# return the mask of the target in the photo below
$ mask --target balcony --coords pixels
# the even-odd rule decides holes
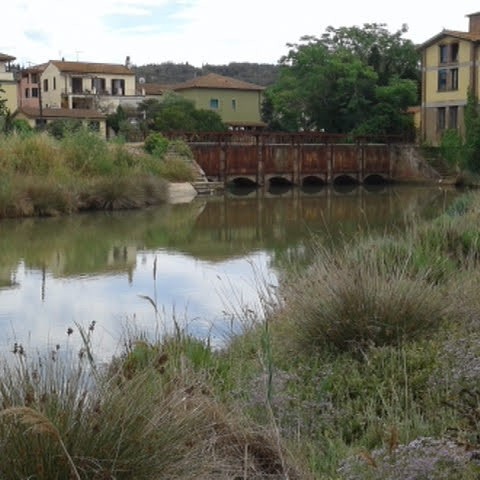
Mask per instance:
[[[98,90],[100,91],[85,89],[71,89],[73,90],[62,89],[61,93],[63,97],[64,96],[80,96],[84,97],[93,96],[124,96],[125,94],[122,89],[116,89],[112,94],[112,91],[107,89],[108,90]]]
[[[14,76],[12,72],[1,72],[0,70],[0,81],[14,82]]]

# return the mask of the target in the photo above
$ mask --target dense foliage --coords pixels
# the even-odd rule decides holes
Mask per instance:
[[[133,67],[137,77],[143,77],[147,83],[174,84],[186,81],[198,76],[214,73],[234,78],[259,85],[264,86],[272,85],[277,80],[280,66],[272,64],[263,64],[244,62],[232,62],[227,65],[204,65],[200,68],[195,67],[187,63],[183,64],[178,64],[170,62],[165,62],[160,64],[151,64]]]
[[[418,95],[418,55],[412,42],[403,38],[406,27],[392,34],[387,31],[383,24],[365,24],[363,28],[355,27],[329,28],[321,37],[305,36],[298,43],[290,45],[289,53],[281,59],[279,80],[267,90],[263,114],[271,128],[290,131],[307,130],[325,131],[335,133],[384,134],[413,134],[413,119],[406,114],[407,107],[416,103]]]
[[[107,117],[107,123],[116,133],[124,136],[129,140],[144,140],[150,132],[161,132],[166,133],[176,131],[225,131],[226,127],[221,118],[216,112],[196,108],[193,102],[174,93],[170,93],[164,97],[162,101],[154,99],[146,99],[139,104],[136,110],[129,111],[119,106],[116,112]]]
[[[440,152],[443,159],[452,167],[459,171],[468,171],[476,174],[480,173],[480,115],[478,102],[478,98],[470,91],[468,93],[464,116],[465,124],[465,132],[463,136],[457,129],[448,129],[443,133],[440,144]]]

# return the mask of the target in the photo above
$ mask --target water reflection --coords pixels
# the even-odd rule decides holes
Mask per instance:
[[[325,187],[316,190],[289,188],[280,195],[258,189],[242,195],[230,190],[225,196],[202,198],[186,205],[168,205],[141,211],[90,214],[48,219],[5,220],[0,223],[0,347],[7,348],[15,341],[36,346],[46,341],[54,343],[75,342],[75,336],[66,338],[66,329],[76,322],[87,326],[94,319],[97,323],[96,340],[100,348],[109,354],[115,350],[122,326],[128,320],[145,327],[170,328],[173,318],[188,325],[192,332],[201,336],[212,335],[218,339],[231,327],[223,312],[244,305],[259,305],[255,283],[260,276],[273,284],[285,260],[305,251],[308,240],[313,236],[326,241],[339,241],[365,231],[402,227],[409,216],[431,216],[445,209],[456,195],[457,191],[426,188],[359,187],[344,186],[335,188]],[[158,305],[160,314],[156,315],[147,296]]]

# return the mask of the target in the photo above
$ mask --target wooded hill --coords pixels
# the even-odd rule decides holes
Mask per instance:
[[[237,63],[233,62],[226,65],[211,65],[207,64],[200,68],[191,65],[187,63],[179,64],[168,62],[159,64],[151,64],[132,67],[137,77],[137,79],[143,77],[147,83],[172,84],[184,82],[198,76],[214,73],[234,78],[262,86],[268,86],[273,84],[277,80],[280,66],[271,64],[246,63]]]

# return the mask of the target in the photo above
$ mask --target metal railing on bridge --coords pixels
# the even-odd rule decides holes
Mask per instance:
[[[170,132],[164,134],[170,139],[181,139],[188,143],[193,143],[197,144],[201,143],[220,144],[271,145],[281,145],[334,144],[379,144],[408,143],[409,140],[404,136],[400,135],[369,135],[335,134],[323,132],[301,132],[295,133],[273,132],[228,131],[230,132]]]

